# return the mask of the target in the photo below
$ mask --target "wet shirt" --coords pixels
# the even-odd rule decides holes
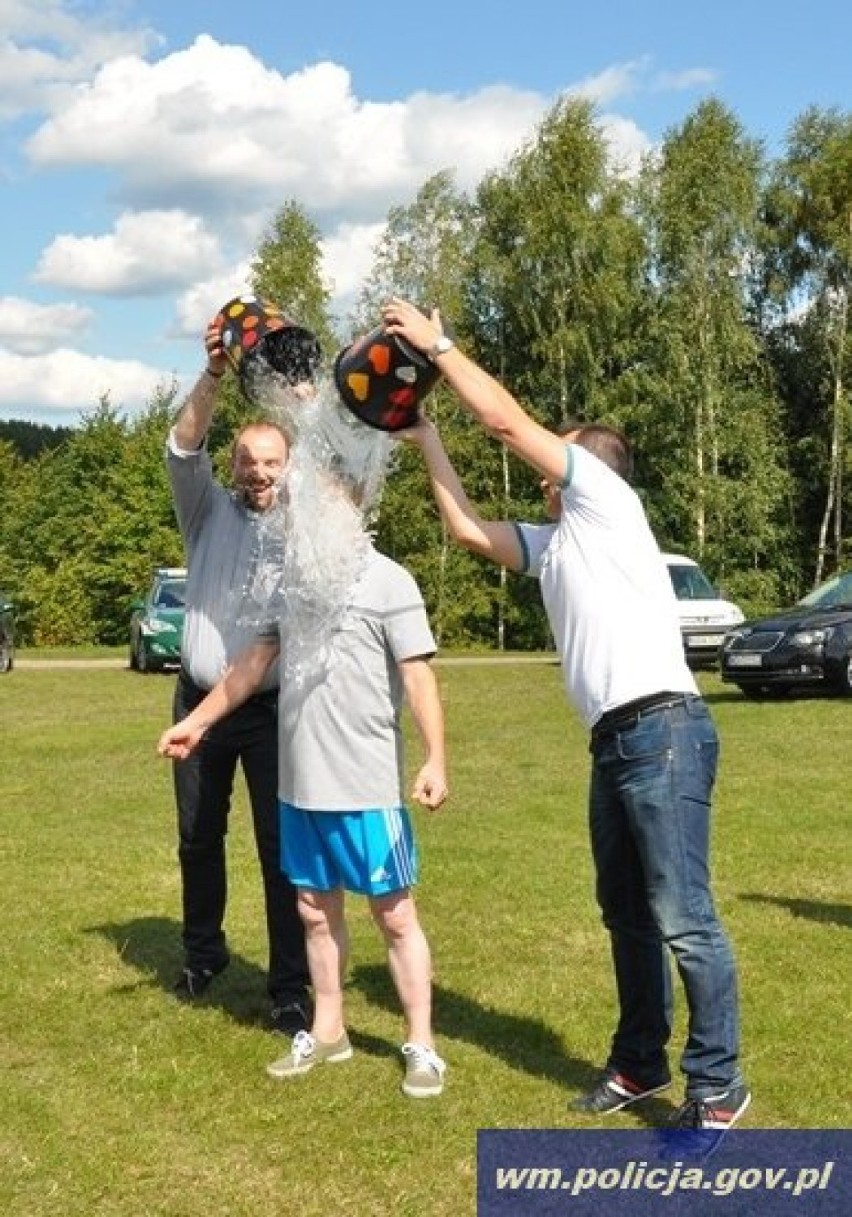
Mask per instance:
[[[228,664],[256,640],[258,629],[266,620],[264,598],[269,591],[261,581],[262,574],[275,566],[274,541],[269,529],[262,527],[262,516],[248,509],[237,495],[225,489],[214,480],[211,459],[205,447],[188,453],[178,448],[171,433],[167,444],[166,459],[178,524],[185,545],[188,573],[181,663],[195,685],[208,691],[220,680]],[[277,665],[271,664],[261,687],[262,691],[277,686]]]
[[[396,808],[404,802],[403,742],[400,718],[404,691],[399,665],[406,660],[434,655],[436,646],[419,588],[407,570],[371,548],[365,569],[353,587],[340,627],[333,638],[327,667],[314,680],[308,679],[304,685],[283,681],[279,701],[279,799],[306,810],[345,811]],[[276,631],[283,650],[287,645],[286,615]]]

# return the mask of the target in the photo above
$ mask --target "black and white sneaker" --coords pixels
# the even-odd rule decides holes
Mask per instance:
[[[669,1078],[650,1085],[635,1082],[621,1073],[608,1071],[601,1076],[598,1082],[591,1091],[572,1101],[569,1105],[573,1110],[595,1114],[610,1114],[621,1110],[630,1105],[665,1091],[671,1083]]]
[[[737,1084],[718,1094],[696,1098],[687,1098],[673,1118],[671,1126],[678,1129],[691,1130],[724,1131],[732,1127],[746,1110],[751,1102],[751,1094],[745,1084]]]
[[[175,983],[173,991],[179,1000],[190,1002],[202,996],[209,987],[215,977],[227,968],[227,962],[216,968],[192,968],[186,965]]]

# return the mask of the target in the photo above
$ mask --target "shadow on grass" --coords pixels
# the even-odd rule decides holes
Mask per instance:
[[[767,904],[786,909],[793,915],[820,923],[836,924],[845,928],[852,928],[852,906],[843,904],[829,903],[755,893],[744,893],[739,897],[744,901]]]
[[[567,1054],[559,1037],[540,1019],[510,1013],[485,1006],[441,985],[435,985],[433,990],[434,1026],[437,1035],[448,1040],[457,1040],[474,1045],[533,1076],[545,1078],[573,1092],[565,1098],[570,1103],[571,1098],[590,1089],[599,1077],[601,1067]],[[386,968],[379,965],[362,965],[353,968],[349,983],[363,993],[367,1000],[386,1010],[399,1014],[399,1002]],[[672,1107],[662,1099],[652,1099],[629,1109],[629,1117],[651,1128],[665,1125],[671,1117]],[[565,1115],[584,1124],[587,1120],[599,1127],[604,1116],[584,1116],[568,1109]],[[397,1050],[382,1041],[376,1055],[392,1053]],[[350,1036],[356,1046],[368,1051],[359,1034]]]
[[[84,933],[100,935],[112,943],[121,959],[142,974],[137,982],[116,987],[115,992],[121,995],[132,995],[144,987],[157,987],[174,997],[174,985],[182,968],[181,924],[174,919],[150,916],[125,922],[109,923],[85,927]],[[193,1003],[199,1007],[221,1009],[238,1023],[252,1026],[266,1023],[268,1002],[266,987],[266,974],[261,968],[232,951],[230,963],[226,971],[216,978],[204,995]]]
[[[459,1040],[476,1046],[533,1076],[545,1078],[577,1094],[588,1091],[598,1079],[600,1067],[566,1054],[561,1040],[540,1019],[518,1015],[487,1007],[441,985],[435,985],[433,992],[434,1026],[437,1035],[448,1040]],[[386,968],[378,965],[362,965],[353,968],[349,984],[362,992],[368,1001],[384,1009],[399,1014],[399,1002]],[[630,1116],[649,1127],[665,1124],[671,1115],[671,1107],[662,1100],[651,1100],[631,1109]],[[350,1036],[357,1047],[381,1055],[393,1054],[397,1049],[380,1040],[365,1044],[363,1036],[355,1032]],[[569,1110],[567,1114],[581,1121],[584,1117]],[[599,1124],[602,1117],[589,1117]]]

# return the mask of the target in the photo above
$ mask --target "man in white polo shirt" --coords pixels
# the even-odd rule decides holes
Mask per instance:
[[[686,1098],[673,1119],[676,1128],[727,1129],[742,1115],[751,1099],[740,1071],[737,984],[732,950],[714,909],[709,880],[710,801],[719,751],[716,730],[685,661],[672,585],[639,499],[629,484],[633,456],[625,436],[611,427],[591,424],[559,437],[534,421],[496,380],[457,349],[442,332],[437,312],[429,319],[409,303],[395,298],[382,311],[386,328],[432,359],[466,408],[503,443],[542,474],[551,524],[538,526],[483,520],[471,505],[433,427],[422,423],[411,436],[423,450],[438,506],[451,534],[465,547],[509,568],[536,576],[559,653],[567,694],[591,732],[590,826],[599,905],[610,936],[620,1012],[608,1059],[595,1087],[572,1105],[580,1111],[603,1116],[664,1090],[671,1084],[667,1048],[672,1022],[671,952],[688,997],[689,1029],[680,1064],[686,1079]]]

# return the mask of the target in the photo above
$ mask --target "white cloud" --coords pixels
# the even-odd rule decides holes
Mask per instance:
[[[202,351],[201,343],[207,324],[224,304],[235,297],[247,293],[250,289],[250,264],[247,259],[216,276],[198,281],[180,295],[177,300],[175,322],[170,332],[172,336],[197,340],[199,344],[199,359]]]
[[[615,170],[619,171],[628,177],[635,177],[639,170],[643,156],[652,150],[653,145],[641,128],[632,120],[616,115],[600,115],[599,125],[608,147],[610,160]]]
[[[661,72],[657,74],[652,83],[654,90],[660,92],[674,92],[714,85],[718,80],[719,74],[715,70],[704,68],[694,68],[676,72]]]
[[[59,104],[77,82],[86,81],[99,66],[120,54],[143,53],[159,41],[150,30],[126,30],[112,22],[108,13],[80,18],[73,15],[64,0],[0,0],[0,118],[12,118],[27,111],[44,112]]]
[[[322,266],[324,277],[333,296],[335,310],[340,316],[349,311],[354,304],[361,287],[373,264],[375,249],[385,230],[385,222],[369,224],[342,224],[328,237],[321,241]]]
[[[149,55],[157,40],[148,29],[122,31],[117,20],[111,24],[107,0],[97,18],[77,16],[93,10],[61,0],[0,0],[0,112],[47,115],[24,149],[34,172],[80,170],[89,182],[107,177],[111,194],[102,202],[120,214],[93,230],[94,203],[86,212],[89,231],[62,231],[43,249],[33,276],[37,281],[77,292],[116,296],[164,295],[163,317],[175,309],[168,337],[200,342],[207,321],[224,301],[247,290],[251,255],[265,227],[286,200],[297,200],[320,228],[324,274],[333,293],[332,310],[342,318],[355,302],[390,207],[407,204],[432,173],[451,168],[461,189],[473,190],[485,172],[500,165],[531,136],[554,99],[529,91],[494,85],[466,95],[416,93],[403,100],[375,102],[356,96],[346,67],[321,61],[287,75],[269,67],[246,47],[222,44],[206,33],[175,53]],[[47,350],[6,323],[0,306],[0,377],[0,404],[16,399],[59,408],[92,404],[105,388],[129,405],[146,400],[161,374],[141,363],[90,359],[67,349],[56,350],[54,365],[34,358]],[[650,87],[650,59],[620,63],[567,89],[600,105]],[[600,121],[615,161],[631,173],[650,144],[634,122],[607,114]],[[54,335],[54,345],[71,344],[86,322],[71,314],[37,318],[31,331]],[[668,78],[667,88],[689,87],[685,75]]]
[[[27,151],[35,166],[103,166],[120,172],[122,195],[133,208],[181,206],[237,221],[245,207],[273,206],[290,197],[329,222],[367,220],[413,194],[426,178],[441,168],[456,167],[461,185],[470,185],[517,146],[543,114],[548,101],[537,94],[504,88],[487,88],[467,97],[415,95],[406,102],[371,103],[353,96],[349,71],[333,63],[319,63],[287,76],[266,67],[244,47],[224,46],[202,34],[190,47],[150,63],[137,56],[125,56],[106,65],[31,137]]]
[[[135,360],[117,360],[87,356],[73,350],[60,348],[48,354],[29,357],[0,349],[0,407],[23,408],[31,412],[45,410],[78,410],[95,407],[103,395],[107,395],[114,406],[132,411],[143,407],[157,387],[172,384],[173,376]]]
[[[574,85],[568,90],[571,94],[585,98],[595,104],[610,104],[617,99],[635,93],[640,83],[640,78],[646,74],[650,65],[650,57],[644,56],[624,63],[611,65],[598,74],[588,77]]]
[[[92,315],[91,310],[72,303],[43,305],[15,296],[0,297],[0,346],[19,355],[31,356],[43,354],[80,336],[88,328]]]
[[[59,234],[42,254],[34,275],[36,281],[67,288],[109,295],[135,295],[156,294],[186,284],[219,265],[221,254],[218,238],[206,229],[203,220],[179,210],[122,214],[110,235],[81,237]]]
[[[241,265],[278,207],[292,197],[315,219],[322,234],[324,270],[334,292],[333,309],[339,316],[351,307],[389,207],[409,201],[432,172],[452,167],[460,189],[473,189],[485,171],[500,164],[530,134],[546,109],[545,97],[497,86],[465,97],[414,95],[405,102],[371,103],[353,96],[349,72],[335,63],[319,63],[287,76],[266,67],[244,47],[224,46],[203,34],[188,48],[150,63],[132,54],[107,63],[29,140],[28,153],[35,167],[101,166],[119,173],[118,193],[132,209],[117,221],[113,234],[98,236],[61,235],[43,252],[35,278],[66,288],[113,294],[152,292],[197,280],[177,303],[176,333],[194,336],[221,301],[246,289],[244,281],[222,294],[218,287],[236,278],[223,264]],[[140,219],[168,211],[184,217],[170,250],[157,252],[156,225]],[[196,233],[187,232],[190,213],[196,217]]]

